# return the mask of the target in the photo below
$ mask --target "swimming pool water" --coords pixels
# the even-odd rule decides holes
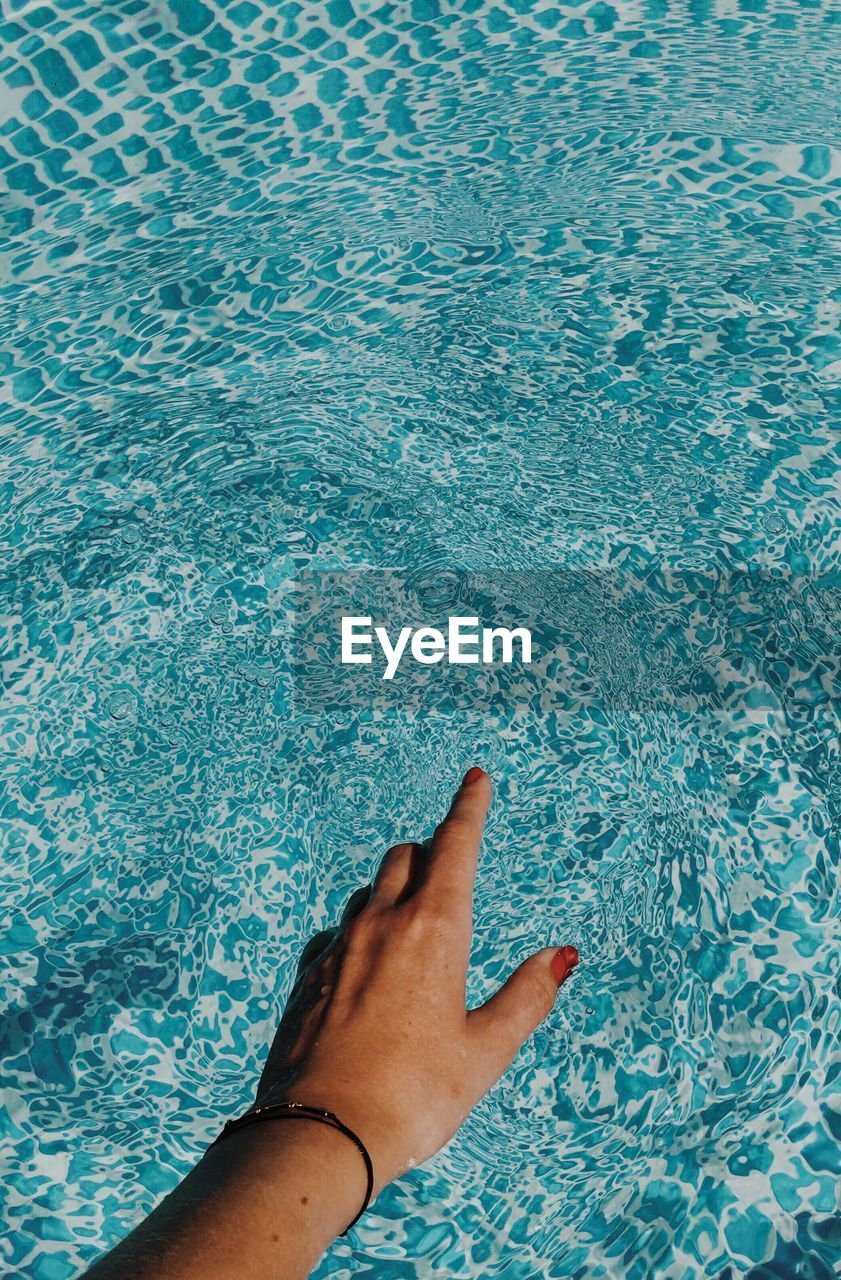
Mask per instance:
[[[303,943],[369,875],[387,844],[431,829],[464,767],[482,762],[497,782],[479,873],[470,1003],[478,1003],[532,949],[575,942],[583,961],[546,1022],[444,1152],[391,1187],[319,1267],[317,1276],[628,1280],[824,1280],[838,1273],[838,1083],[839,585],[837,12],[829,3],[746,0],[546,5],[531,0],[289,3],[9,1],[0,30],[2,217],[2,643],[0,919],[2,923],[2,1274],[29,1280],[66,1280],[126,1232],[187,1171],[227,1117],[247,1105]],[[444,679],[343,702],[323,664],[295,667],[295,591],[367,569],[405,574],[407,597],[446,614],[491,573],[495,596],[536,621],[544,656],[530,679],[457,695]]]

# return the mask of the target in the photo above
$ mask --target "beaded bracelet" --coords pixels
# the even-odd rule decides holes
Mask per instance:
[[[374,1182],[373,1167],[369,1153],[359,1137],[334,1114],[330,1111],[295,1102],[282,1102],[254,1108],[235,1119],[227,1121],[217,1138],[211,1143],[211,1147],[236,1130],[265,1119],[301,1118],[314,1120],[334,1127],[351,1139],[359,1150],[365,1163],[368,1183],[364,1202],[358,1213],[341,1234],[345,1237],[368,1207],[373,1190]]]

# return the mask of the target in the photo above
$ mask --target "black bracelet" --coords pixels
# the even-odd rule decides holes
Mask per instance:
[[[358,1136],[332,1112],[296,1102],[282,1102],[256,1108],[235,1119],[227,1121],[217,1138],[211,1143],[211,1147],[236,1130],[265,1119],[278,1118],[299,1118],[312,1119],[338,1129],[353,1141],[362,1155],[365,1163],[368,1182],[364,1203],[358,1213],[341,1234],[345,1237],[368,1207],[373,1190],[374,1182],[373,1166],[368,1151]]]

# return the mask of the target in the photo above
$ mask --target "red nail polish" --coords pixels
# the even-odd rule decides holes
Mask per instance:
[[[562,983],[579,961],[579,955],[577,949],[572,946],[567,946],[557,951],[551,962],[551,970],[558,983]]]
[[[462,785],[468,785],[482,777],[483,771],[479,766],[473,766],[466,773],[462,781]]]

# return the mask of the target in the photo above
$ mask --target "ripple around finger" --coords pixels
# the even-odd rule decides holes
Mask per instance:
[[[840,826],[837,378],[838,290],[831,239],[838,213],[837,23],[828,3],[550,8],[521,4],[290,7],[180,3],[133,12],[105,3],[10,7],[2,26],[0,333],[2,468],[0,472],[0,807],[3,1006],[12,1162],[0,1192],[10,1273],[64,1280],[120,1235],[184,1174],[227,1116],[247,1103],[306,938],[333,920],[391,843],[428,836],[466,767],[481,763],[496,782],[477,878],[469,1005],[483,1001],[526,954],[554,942],[578,945],[583,961],[547,1020],[443,1153],[390,1188],[315,1274],[506,1276],[521,1280],[718,1280],[733,1275],[829,1277],[837,1255],[831,1101],[838,995],[833,983]],[[341,704],[325,646],[304,690],[294,655],[303,604],[328,603],[343,575],[394,573],[388,614],[524,609],[548,649],[536,683],[491,683],[480,701],[439,686]]]

